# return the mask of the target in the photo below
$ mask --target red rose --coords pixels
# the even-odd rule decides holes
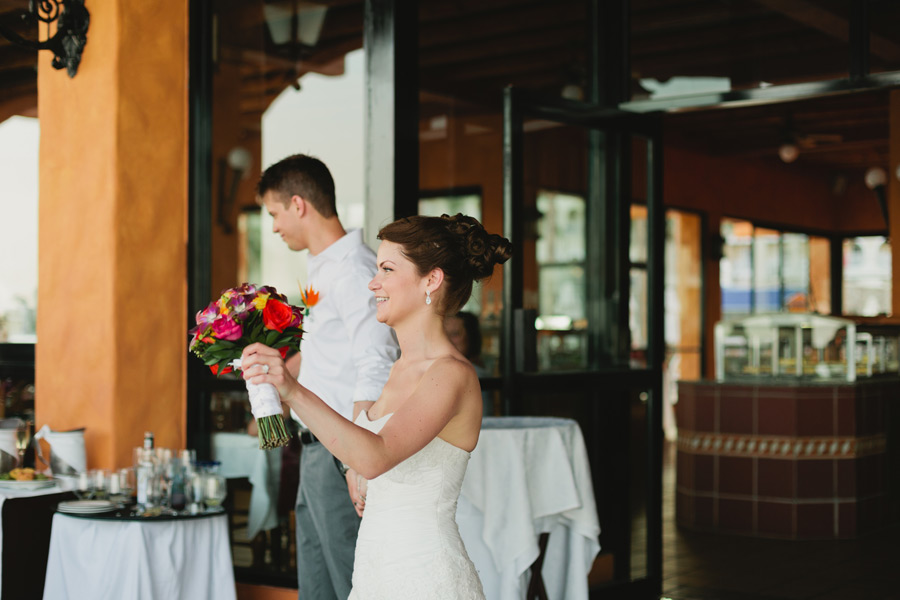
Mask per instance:
[[[266,328],[283,332],[285,328],[289,326],[293,319],[293,312],[290,306],[273,298],[269,298],[263,310],[263,322]]]
[[[219,373],[219,364],[214,364],[209,367],[212,373],[215,375],[225,374],[233,372],[233,367],[229,365],[222,369],[221,373]]]

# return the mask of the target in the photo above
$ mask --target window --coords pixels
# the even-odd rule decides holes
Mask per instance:
[[[540,217],[538,227],[539,236],[536,242],[536,259],[538,270],[538,316],[536,322],[538,341],[538,368],[544,370],[584,368],[587,363],[587,329],[585,276],[586,238],[585,200],[582,196],[544,190],[538,192],[536,204]]]
[[[828,313],[831,309],[829,288],[830,282],[829,244],[827,238],[754,226],[751,222],[732,219],[722,219],[721,230],[723,245],[720,266],[720,282],[723,316],[783,311]]]
[[[892,266],[890,240],[881,236],[862,236],[845,239],[843,243],[843,268],[842,295],[843,301],[842,312],[847,315],[872,316],[891,313]]]

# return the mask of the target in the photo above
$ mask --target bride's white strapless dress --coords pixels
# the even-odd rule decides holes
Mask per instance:
[[[483,589],[473,564],[468,557],[455,520],[458,499],[470,453],[436,437],[421,450],[389,471],[368,482],[366,505],[358,535],[352,581],[353,587],[348,600],[484,600]],[[393,413],[384,416],[374,421],[369,421],[367,413],[362,411],[355,423],[377,434]]]

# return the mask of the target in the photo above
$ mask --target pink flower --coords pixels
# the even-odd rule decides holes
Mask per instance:
[[[206,309],[197,313],[196,320],[197,325],[202,326],[210,325],[218,317],[218,310],[215,303],[211,303]]]
[[[224,316],[221,316],[215,320],[212,325],[213,334],[216,339],[232,341],[239,339],[243,333],[241,325],[235,322],[229,318]]]

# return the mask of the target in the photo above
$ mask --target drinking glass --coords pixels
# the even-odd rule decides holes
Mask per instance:
[[[31,432],[32,422],[20,421],[16,428],[16,447],[18,456],[17,463],[17,467],[20,468],[24,467],[24,462],[25,454],[31,442]]]
[[[109,471],[102,469],[97,469],[90,471],[89,476],[93,493],[93,497],[97,499],[106,499],[108,495]]]
[[[196,514],[201,511],[205,493],[205,476],[201,473],[197,471],[192,471],[189,477],[186,478],[186,493],[190,502],[188,509],[191,514]]]
[[[179,453],[179,457],[185,469],[191,469],[197,463],[196,453],[196,449],[182,449]]]
[[[131,497],[134,493],[136,485],[135,482],[135,473],[133,467],[127,467],[118,470],[116,474],[121,495],[127,498]]]
[[[219,510],[227,494],[225,477],[216,473],[208,473],[204,475],[203,487],[204,491],[203,499],[207,507]]]
[[[91,484],[91,480],[88,472],[82,472],[78,474],[74,491],[75,495],[81,500],[90,499],[92,495]]]

